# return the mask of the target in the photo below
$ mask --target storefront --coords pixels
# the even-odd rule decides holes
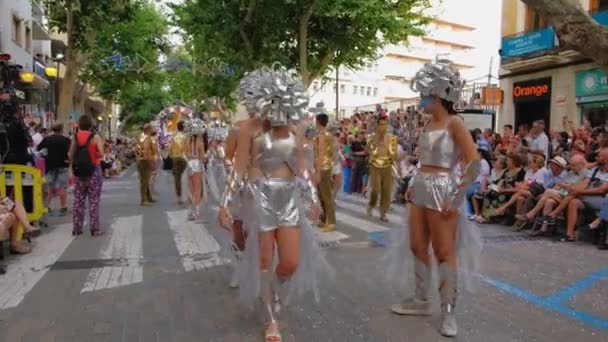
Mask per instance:
[[[514,83],[512,90],[512,94],[514,106],[515,122],[516,127],[522,124],[527,124],[531,126],[534,121],[539,120],[544,120],[547,127],[550,127],[551,111],[551,93],[552,77],[530,80]]]
[[[576,102],[579,112],[579,117],[581,121],[585,118],[589,120],[593,126],[597,126],[606,124],[608,117],[608,81],[606,73],[602,70],[598,68],[585,70],[576,72],[575,77],[575,88]]]

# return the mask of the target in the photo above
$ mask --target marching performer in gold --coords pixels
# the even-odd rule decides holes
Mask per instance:
[[[316,123],[319,134],[315,139],[314,147],[316,179],[318,183],[319,195],[323,213],[322,218],[321,227],[324,232],[329,232],[335,230],[336,225],[335,212],[335,205],[333,193],[333,169],[335,157],[335,148],[334,137],[327,130],[327,125],[329,120],[326,114],[321,113],[316,116]]]
[[[390,206],[393,181],[393,164],[395,160],[396,162],[398,149],[397,144],[397,137],[388,133],[389,121],[387,115],[381,115],[378,119],[378,123],[375,134],[370,135],[368,139],[367,150],[369,156],[370,170],[370,179],[371,193],[367,213],[370,217],[378,202],[378,196],[380,196],[380,221],[388,222],[386,215]]]
[[[177,132],[171,139],[169,150],[169,154],[172,160],[172,173],[174,178],[175,190],[178,205],[182,205],[184,203],[182,199],[182,177],[187,165],[188,141],[188,136],[184,135],[185,124],[184,120],[177,123]]]
[[[143,129],[143,131],[139,137],[137,142],[136,151],[137,162],[139,178],[140,178],[140,205],[145,206],[156,202],[152,199],[150,187],[152,171],[153,171],[155,161],[154,156],[154,147],[151,136],[153,131],[152,125],[146,124]]]

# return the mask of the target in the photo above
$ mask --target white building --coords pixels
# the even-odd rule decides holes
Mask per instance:
[[[44,112],[48,109],[50,101],[48,88],[49,84],[45,72],[45,68],[51,54],[51,40],[46,26],[45,11],[39,1],[23,0],[0,0],[0,53],[11,55],[11,62],[22,66],[25,73],[33,74],[33,81],[19,84],[17,88],[21,91],[22,102],[28,104],[23,107],[26,116],[41,122],[46,119]]]
[[[444,0],[432,2],[436,5],[427,12],[435,18],[427,28],[427,36],[411,38],[407,43],[386,47],[380,54],[380,58],[369,64],[363,70],[353,71],[340,68],[339,79],[339,99],[340,115],[349,115],[356,109],[371,110],[375,104],[384,103],[386,108],[393,109],[414,103],[417,95],[409,87],[412,76],[420,69],[425,62],[435,59],[438,55],[447,57],[453,60],[467,80],[487,82],[487,76],[490,71],[496,76],[498,68],[498,56],[501,8],[500,0]],[[335,69],[327,74],[329,80],[324,84],[319,80],[313,82],[309,90],[312,97],[311,103],[324,102],[327,109],[333,112],[336,106]],[[494,65],[490,68],[492,57]]]

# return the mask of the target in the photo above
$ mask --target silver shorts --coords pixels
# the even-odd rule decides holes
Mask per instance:
[[[412,179],[410,185],[412,190],[411,197],[412,202],[414,205],[434,210],[441,211],[447,201],[452,201],[453,197],[458,185],[457,178],[455,175],[448,173],[426,173],[418,172]]]
[[[295,181],[277,178],[263,178],[256,180],[254,188],[256,192],[255,197],[259,209],[257,212],[261,231],[264,232],[275,230],[279,227],[294,227],[298,226],[300,215],[299,209],[296,202],[297,194],[297,186]]]
[[[203,164],[200,160],[196,159],[190,159],[192,160],[188,160],[187,165],[188,174],[191,175],[195,173],[203,172],[204,169]]]

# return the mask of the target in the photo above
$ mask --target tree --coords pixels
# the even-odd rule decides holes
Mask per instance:
[[[174,6],[175,21],[183,29],[186,40],[192,44],[204,61],[217,58],[236,68],[239,74],[262,65],[269,65],[277,61],[286,67],[298,69],[306,85],[324,74],[330,65],[343,65],[350,68],[357,69],[376,57],[382,46],[406,41],[410,37],[424,34],[422,27],[430,19],[422,13],[429,5],[429,0],[365,0],[294,0],[290,1],[276,0],[185,0],[182,4]]]
[[[65,33],[67,37],[67,47],[65,53],[66,69],[59,98],[57,116],[65,119],[72,109],[74,93],[79,75],[82,68],[88,60],[90,50],[94,43],[100,28],[105,25],[112,25],[125,19],[130,13],[130,0],[55,0],[46,2],[49,10],[49,27],[60,33]]]
[[[127,130],[131,127],[142,125],[153,120],[155,115],[159,113],[168,103],[169,97],[167,92],[163,90],[165,83],[165,75],[161,73],[155,73],[153,76],[145,81],[136,81],[123,88],[118,96],[117,100],[121,105],[120,121],[122,125],[120,129]]]
[[[605,69],[608,69],[608,28],[600,25],[585,11],[578,0],[522,0],[524,3],[533,8],[542,16],[546,18],[549,24],[554,27],[561,47],[577,51],[583,55],[593,60]]]
[[[105,99],[116,100],[119,90],[128,87],[130,83],[152,81],[161,70],[158,61],[161,54],[169,49],[166,37],[168,30],[168,23],[161,13],[152,5],[144,1],[137,1],[132,4],[130,15],[123,20],[110,26],[103,25],[97,33],[94,46],[89,49],[89,58],[80,75],[80,80],[95,86],[97,92]]]

